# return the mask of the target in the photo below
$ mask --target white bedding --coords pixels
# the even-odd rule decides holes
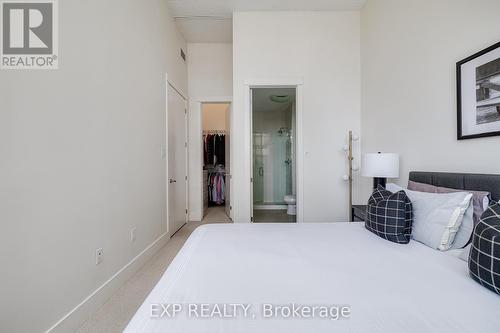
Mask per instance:
[[[129,324],[125,332],[213,332],[224,333],[247,332],[363,332],[376,333],[468,332],[475,333],[500,332],[500,297],[476,283],[468,276],[467,263],[451,255],[434,250],[414,241],[406,245],[400,245],[386,241],[367,231],[362,223],[303,224],[218,224],[201,226],[193,233]],[[351,317],[343,320],[291,318],[262,318],[262,307],[264,303],[275,304],[320,305],[350,305]],[[187,308],[191,304],[250,304],[249,312],[254,314],[246,318],[241,315],[236,318],[197,318],[189,317]],[[151,305],[160,304],[182,304],[182,311],[174,318],[151,318]]]

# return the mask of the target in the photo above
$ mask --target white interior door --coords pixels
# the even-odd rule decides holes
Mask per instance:
[[[168,123],[168,199],[169,230],[171,236],[182,227],[187,221],[187,143],[186,106],[186,102],[182,96],[168,84],[168,95],[167,99],[168,103],[167,111]]]
[[[230,131],[230,121],[232,114],[231,115],[232,109],[232,105],[230,105],[226,112],[225,117],[225,126],[226,130],[225,141],[225,170],[226,174],[225,183],[225,210],[227,215],[232,219],[231,195],[231,181],[232,181],[230,160],[231,156],[231,149],[230,142],[231,144]]]

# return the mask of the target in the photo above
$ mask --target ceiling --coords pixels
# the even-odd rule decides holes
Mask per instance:
[[[291,103],[295,98],[295,88],[254,88],[253,90],[252,105],[253,111],[257,112],[280,111],[286,109]],[[271,98],[272,95],[276,95],[281,96],[285,95],[290,96],[290,102],[284,103],[280,103],[272,101]]]
[[[187,42],[192,43],[207,43],[211,42],[228,43],[232,42],[232,13],[236,11],[322,11],[345,10],[360,10],[367,0],[167,0],[173,15],[180,30]]]

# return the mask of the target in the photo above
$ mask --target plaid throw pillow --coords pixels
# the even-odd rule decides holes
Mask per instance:
[[[468,263],[470,276],[476,281],[485,287],[500,295],[500,205],[494,202],[483,214],[480,221],[476,226],[473,233],[472,246],[470,251]]]
[[[385,239],[392,242],[403,244],[409,243],[411,234],[413,217],[412,206],[411,202],[403,190],[395,193],[388,191],[379,185],[374,191],[368,202],[365,226],[368,230]]]

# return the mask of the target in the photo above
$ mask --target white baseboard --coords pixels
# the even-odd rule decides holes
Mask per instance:
[[[59,333],[74,332],[116,292],[126,281],[154,255],[169,239],[168,234],[164,233],[105,282],[52,326],[44,333]]]
[[[283,205],[254,205],[253,209],[254,208],[256,210],[283,210],[287,209],[287,205],[285,204]]]

